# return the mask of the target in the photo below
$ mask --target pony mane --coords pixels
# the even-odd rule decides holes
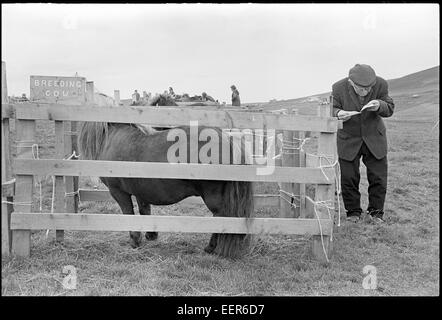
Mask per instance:
[[[97,160],[98,156],[101,152],[104,145],[104,141],[107,139],[109,128],[108,129],[109,124],[105,122],[83,122],[80,128],[78,142],[79,151],[83,159],[92,160]]]
[[[159,132],[159,130],[157,130],[151,126],[146,124],[134,124],[135,127],[146,135],[151,135]]]

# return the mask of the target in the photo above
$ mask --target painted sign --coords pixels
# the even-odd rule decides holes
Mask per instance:
[[[48,103],[58,103],[71,105],[84,103],[86,98],[86,78],[82,77],[69,77],[47,76],[30,76],[30,100],[35,102]]]

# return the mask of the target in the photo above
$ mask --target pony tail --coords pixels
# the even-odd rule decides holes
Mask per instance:
[[[229,181],[226,185],[224,191],[224,212],[226,216],[230,216],[243,217],[248,218],[252,216],[254,208],[253,195],[253,185],[251,182],[237,181]]]
[[[224,191],[223,198],[223,212],[222,216],[233,217],[239,217],[250,218],[252,215],[254,210],[253,191],[253,185],[251,182],[233,181],[227,181]],[[217,244],[214,250],[215,253],[221,256],[232,258],[237,258],[242,255],[245,254],[249,247],[250,241],[250,236],[247,234],[218,234],[217,239]],[[250,222],[247,218],[246,223]]]

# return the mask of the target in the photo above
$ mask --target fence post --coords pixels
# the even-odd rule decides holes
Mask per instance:
[[[275,155],[279,149],[280,151],[279,157],[280,155],[280,157],[275,160],[275,166],[283,166],[282,162],[284,141],[283,132],[282,130],[275,130]],[[282,184],[281,182],[277,182],[278,186],[279,202],[279,207],[280,211],[279,212],[280,216],[282,216],[285,209],[283,209],[285,205],[284,202],[283,196],[281,190],[283,190],[282,188]],[[271,113],[280,114],[286,114],[288,110],[284,109],[279,110],[271,111]],[[278,137],[282,135],[282,140],[280,141]]]
[[[120,106],[120,91],[118,90],[114,90],[114,99],[116,106]]]
[[[32,146],[35,144],[36,125],[35,120],[16,120],[17,159],[30,158],[34,158]],[[28,213],[32,212],[32,203],[34,187],[34,175],[16,175],[16,191],[14,199],[14,210],[17,214],[24,213]],[[31,233],[30,230],[12,230],[12,254],[19,256],[30,256]]]
[[[65,188],[65,192],[70,195],[65,198],[65,212],[70,213],[78,213],[78,207],[79,197],[77,193],[79,186],[79,176],[64,176]],[[64,124],[65,137],[64,140],[64,155],[70,155],[74,153],[78,155],[78,145],[77,140],[78,136],[77,129],[78,125],[76,121],[65,121]],[[83,106],[86,101],[86,96],[82,102]],[[71,160],[77,160],[74,156]]]
[[[321,132],[318,141],[318,154],[321,155],[331,157],[328,161],[320,158],[320,165],[326,165],[330,163],[334,163],[336,159],[336,133],[331,133]],[[322,235],[314,235],[312,242],[312,251],[315,258],[322,262],[326,262],[326,254],[329,259],[332,252],[332,244],[330,236]],[[322,201],[327,201],[334,200],[334,184],[327,185],[316,185],[315,196],[315,202]],[[316,206],[316,212],[318,213],[319,219],[330,219],[334,222],[334,209],[330,209],[331,215],[330,218],[327,209],[323,206]],[[331,106],[327,104],[328,105],[320,105],[318,109],[318,116],[323,117],[332,117],[332,110]]]
[[[77,213],[78,211],[79,196],[74,192],[77,192],[79,188],[79,176],[65,176],[65,183],[66,193],[73,194],[73,196],[69,196],[65,201],[66,205],[66,212]],[[65,138],[64,142],[65,154],[69,155],[75,152],[78,156],[78,143],[77,141],[78,137],[78,133],[77,131],[78,125],[76,121],[70,121],[70,127],[69,122],[65,123],[65,131],[70,132],[71,139]],[[86,95],[82,102],[83,106],[86,102]],[[72,160],[76,160],[75,156]]]
[[[299,201],[295,204],[297,205],[294,209],[294,217],[297,218],[305,214],[305,184],[295,183],[293,186],[293,194],[298,196],[294,199],[299,198]],[[293,131],[293,140],[296,140],[297,142],[296,146],[299,148],[293,156],[293,167],[303,167],[302,163],[303,151],[300,150],[301,143],[305,136],[305,133],[302,131]],[[292,109],[292,115],[299,115],[299,109]]]
[[[65,212],[70,213],[78,213],[78,195],[74,193],[78,190],[78,184],[79,176],[64,176],[65,188],[65,192],[69,194],[65,199]],[[64,121],[64,155],[70,155],[77,151],[77,132],[76,134],[77,126],[77,122],[73,121]],[[74,157],[72,160],[76,160]]]
[[[280,199],[280,216],[286,218],[295,217],[296,213],[292,205],[292,201],[295,201],[295,199],[289,196],[287,193],[291,194],[295,194],[294,183],[278,183],[280,190],[279,189]],[[281,163],[281,166],[285,167],[289,167],[294,166],[295,162],[295,158],[293,152],[292,145],[290,144],[288,145],[288,149],[283,146],[285,146],[284,142],[293,142],[293,131],[288,130],[284,130],[279,132],[282,133]],[[287,114],[287,110],[282,109],[280,113]],[[276,133],[279,134],[278,130]]]
[[[1,223],[2,245],[2,256],[9,256],[10,254],[12,236],[10,228],[10,216],[13,209],[12,204],[6,202],[13,202],[13,197],[2,195]],[[10,133],[9,118],[4,118],[2,121],[2,128],[1,135],[2,133],[1,146],[2,160],[1,173],[2,177],[1,182],[3,183],[11,179],[10,154]],[[1,69],[2,75],[2,87],[1,91],[2,97],[1,96],[2,110],[4,104],[8,103],[6,75],[6,64],[2,60],[2,65]]]
[[[65,204],[64,191],[65,193],[64,176],[55,176],[55,185],[52,186],[56,189],[53,192],[55,204],[54,205],[54,212],[59,213],[65,213]],[[55,157],[59,159],[64,159],[64,141],[65,136],[64,125],[63,121],[55,121],[55,150],[56,154]],[[63,242],[64,238],[64,230],[56,230],[56,242]]]
[[[306,218],[307,214],[306,203],[306,184],[299,184],[300,204],[300,217],[302,218]],[[306,167],[306,154],[304,150],[300,150],[299,159],[299,166],[302,167]],[[299,132],[299,139],[305,139],[306,136],[304,131],[300,131],[302,132]]]
[[[262,139],[263,155],[265,157],[267,157],[268,139],[267,131],[268,131],[267,125],[264,125],[263,132],[263,141]]]
[[[333,198],[334,208],[337,208],[339,204],[339,199],[340,195],[338,194],[337,193],[337,185],[333,185],[334,187],[333,192],[334,196]],[[328,101],[329,111],[327,112],[330,112],[330,116],[333,116],[333,95],[330,95]],[[337,143],[335,142],[335,148],[336,146],[335,153],[336,157],[335,161],[338,160],[337,149]],[[335,141],[337,140],[337,135],[336,133]],[[339,127],[337,128],[341,128],[343,127]]]
[[[302,204],[305,202],[302,198],[303,195],[305,196],[305,184],[291,183],[281,183],[281,190],[284,190],[280,194],[281,199],[280,204],[281,216],[286,218],[290,217],[294,218],[298,218],[304,210],[302,208]],[[301,136],[299,131],[284,130],[282,133],[283,139],[283,146],[281,158],[281,165],[285,167],[299,167],[301,162],[300,160],[301,154],[300,150],[293,149],[300,146],[299,140]],[[298,109],[292,109],[291,113],[295,115],[299,114]],[[284,140],[287,144],[288,148],[284,148]],[[293,194],[295,197],[291,197],[287,194]],[[294,207],[291,205],[293,204],[297,205]],[[301,190],[304,190],[302,194]],[[286,201],[288,199],[290,203]]]
[[[291,202],[294,202],[296,205],[296,199],[288,194],[295,194],[295,184],[290,182],[288,183],[281,183],[281,188],[282,192],[280,195],[282,199],[281,204],[281,217],[287,218],[291,218],[295,216],[295,212]],[[291,167],[295,165],[295,158],[294,149],[292,149],[292,144],[288,144],[288,149],[283,146],[282,159],[282,167]],[[293,142],[293,131],[285,130],[283,132],[283,142]]]

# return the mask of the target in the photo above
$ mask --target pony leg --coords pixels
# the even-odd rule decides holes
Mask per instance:
[[[140,214],[141,215],[151,215],[151,209],[150,204],[147,204],[145,203],[137,197],[136,198]],[[145,234],[145,238],[150,241],[155,240],[158,238],[158,232],[146,232]]]
[[[118,203],[121,209],[123,214],[130,214],[134,215],[133,205],[131,197],[131,195],[119,189],[111,188],[110,186],[109,191],[112,196]],[[136,248],[140,246],[141,242],[141,232],[135,231],[131,231],[129,232],[130,236],[130,244],[132,248]]]
[[[204,249],[205,252],[209,253],[213,253],[216,247],[217,243],[218,235],[220,234],[214,233],[211,237],[209,243]]]
[[[219,216],[221,212],[222,204],[222,199],[220,195],[223,189],[218,186],[219,189],[215,188],[209,192],[206,188],[206,194],[202,198],[209,210],[212,212],[213,216]],[[212,233],[209,243],[204,249],[204,251],[210,254],[214,253],[217,245],[220,234],[216,233]]]

